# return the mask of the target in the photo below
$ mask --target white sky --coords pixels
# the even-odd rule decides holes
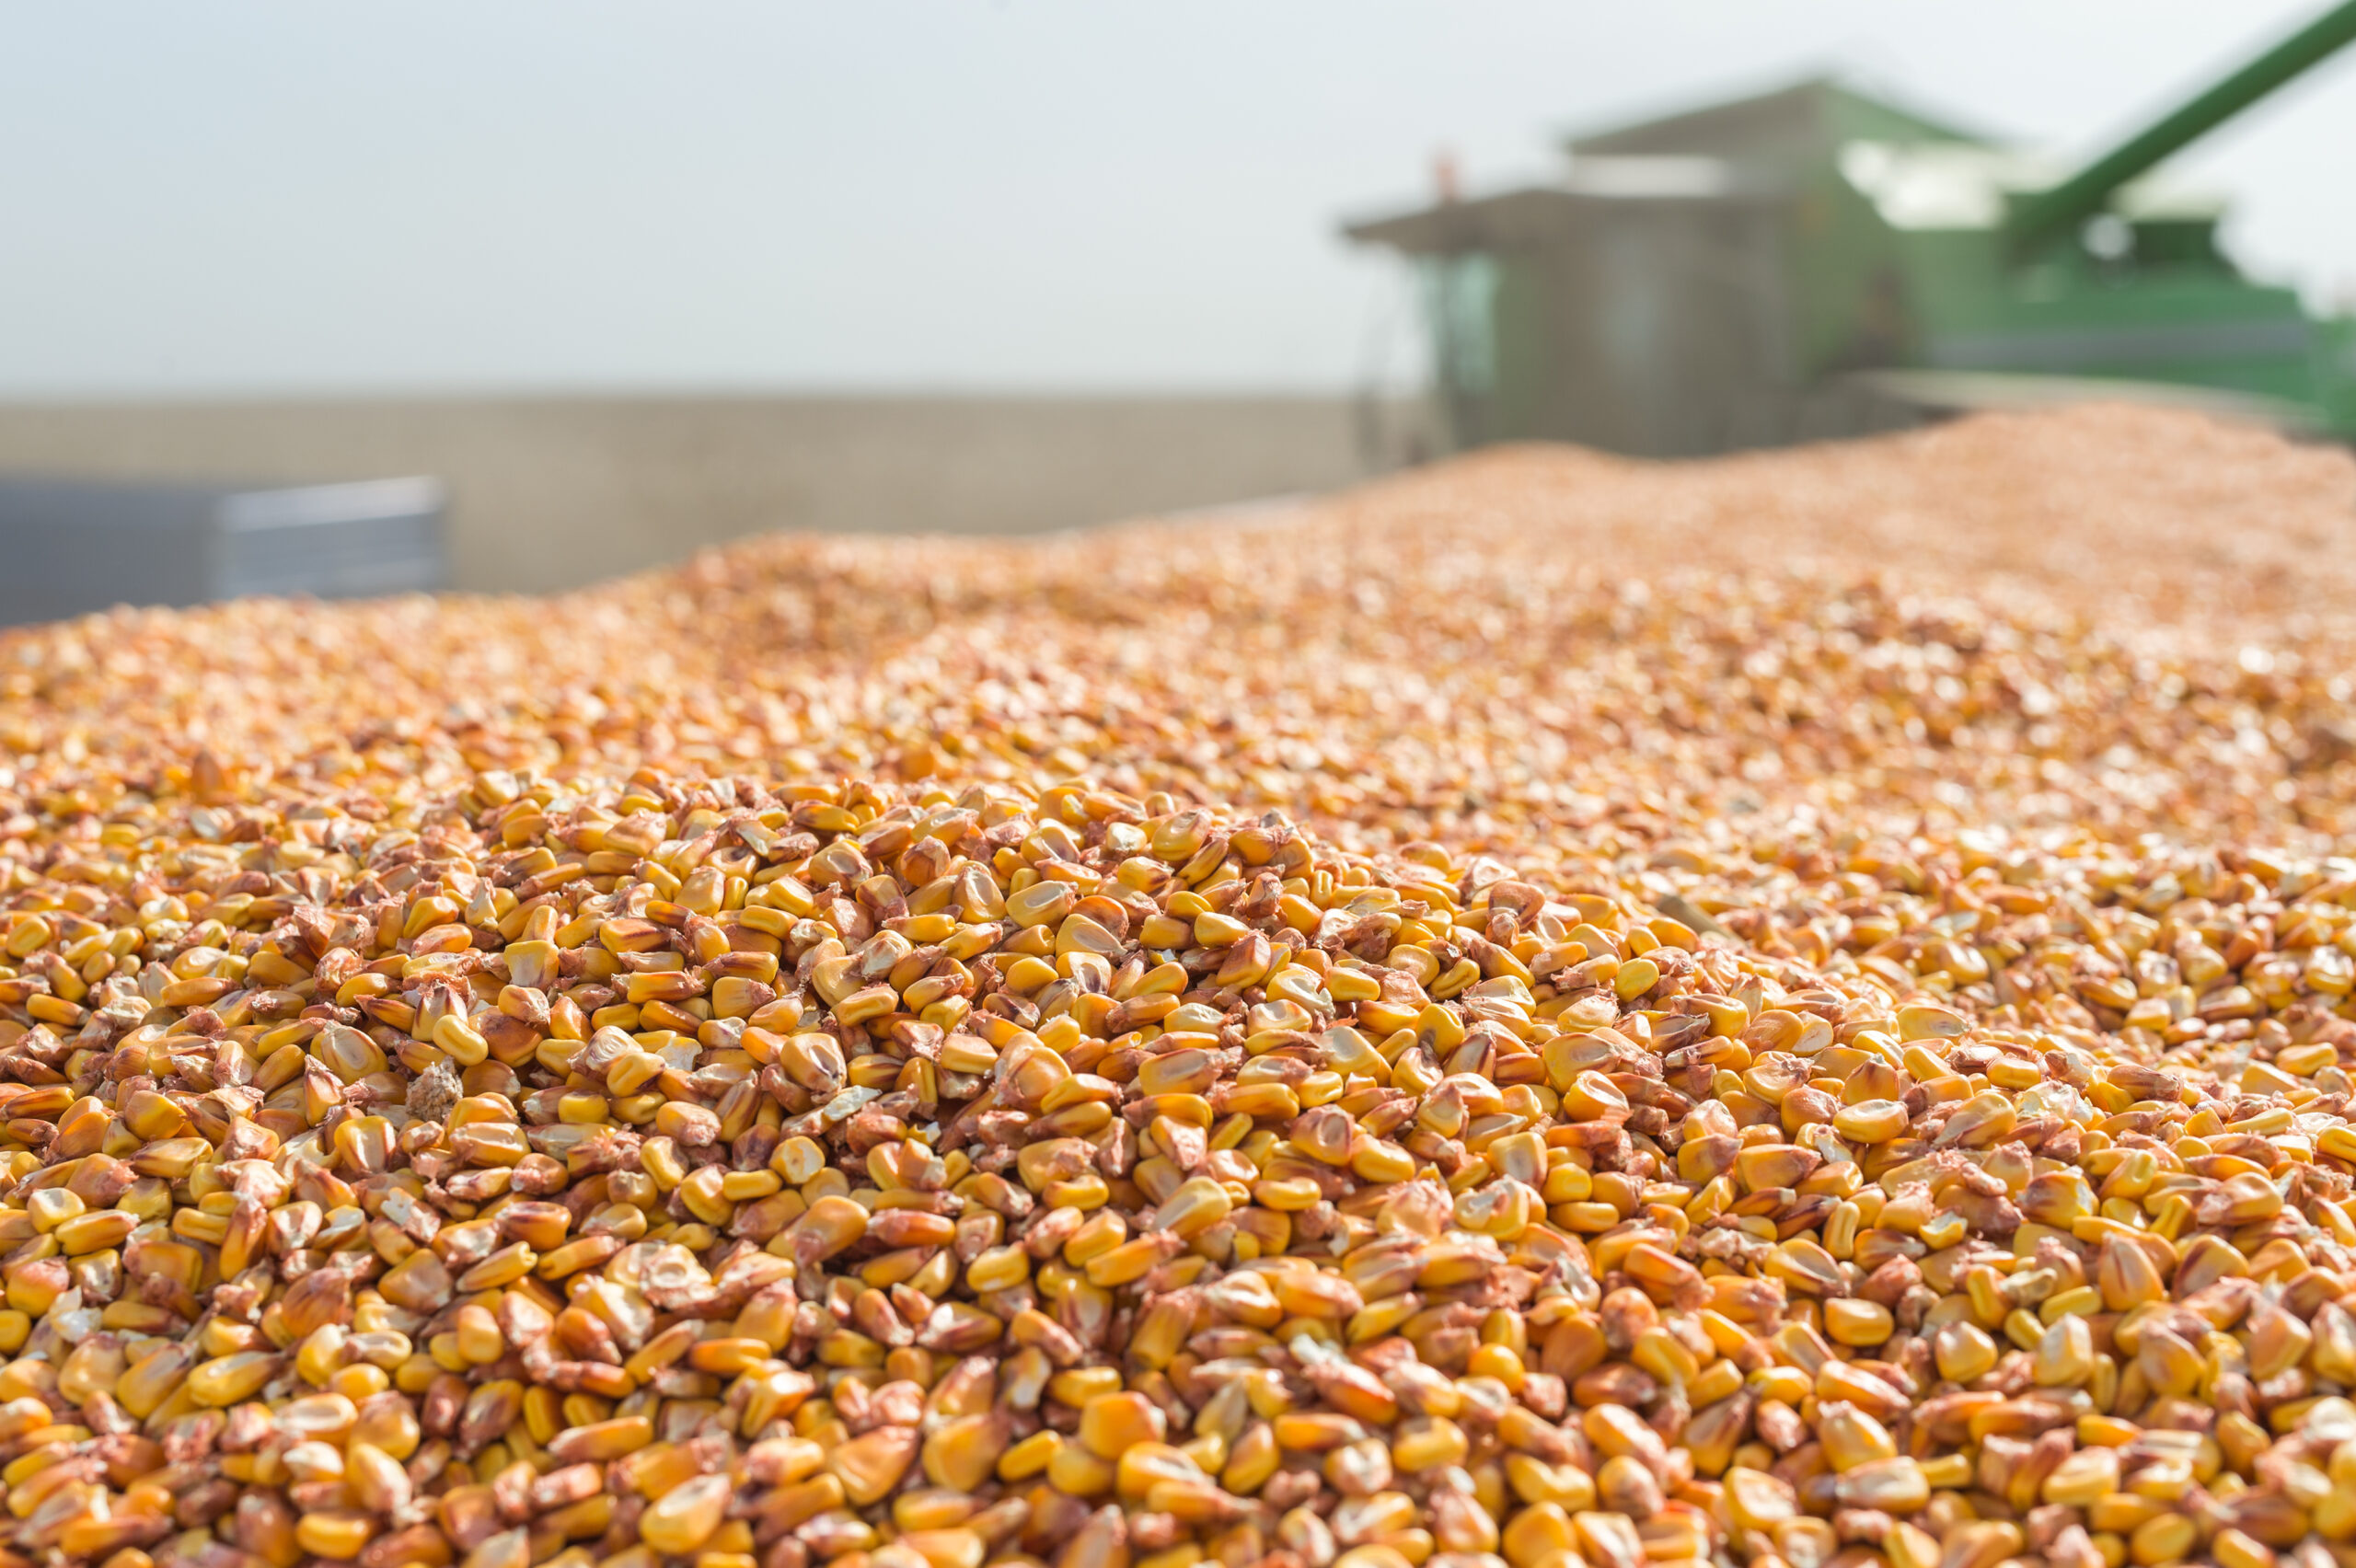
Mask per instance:
[[[843,0],[835,4],[206,0],[0,0],[0,395],[756,388],[1320,389],[1355,385],[1404,295],[1391,269],[1334,238],[1335,217],[1420,201],[1436,148],[1450,147],[1475,188],[1542,171],[1557,133],[1840,66],[1987,129],[2084,150],[2317,10],[2322,0]],[[2246,261],[2326,299],[2356,285],[2356,51],[2207,141],[2180,165],[2238,193],[2230,238]]]

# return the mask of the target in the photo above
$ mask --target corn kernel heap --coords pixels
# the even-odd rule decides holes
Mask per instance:
[[[110,616],[0,640],[0,1565],[743,1568],[1405,1568],[2356,1566],[2356,863],[2330,855],[2356,794],[2337,671],[2352,638],[2300,578],[2224,583],[2195,617],[1943,580],[1940,600],[1839,565],[1639,580],[1581,537],[1541,458],[1449,469],[1281,525],[1120,532],[1034,548],[772,542],[549,605],[485,601]],[[2143,473],[2219,437],[2174,420],[2086,415],[1690,471],[1593,470],[1658,512],[1672,548],[1677,486],[1796,484],[1818,465],[2004,460],[2060,430],[2073,467]]]

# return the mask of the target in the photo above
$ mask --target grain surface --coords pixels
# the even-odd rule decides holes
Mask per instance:
[[[2187,416],[2096,409],[1680,467],[1541,449],[1494,453],[1278,513],[1001,543],[772,536],[579,594],[110,615],[0,638],[0,1565],[672,1568],[2350,1568],[2356,1563],[2356,733],[2348,712],[2356,463]]]

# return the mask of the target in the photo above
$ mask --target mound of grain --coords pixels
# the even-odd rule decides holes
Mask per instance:
[[[1952,1568],[2356,1564],[2356,882],[2347,456],[2172,414],[2095,409],[1675,467],[1541,450],[1494,453],[1257,520],[1127,526],[1019,545],[774,537],[565,597],[126,612],[0,637],[0,1480],[15,1566],[636,1568]]]

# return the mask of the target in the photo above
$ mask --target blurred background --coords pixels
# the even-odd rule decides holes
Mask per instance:
[[[1315,490],[1483,441],[1548,437],[1660,456],[1810,439],[2039,396],[2024,377],[2098,378],[2336,434],[2356,362],[2344,318],[2356,296],[2356,49],[2307,53],[2139,167],[2024,220],[2024,203],[2321,16],[2317,0],[1945,0],[1898,6],[1865,0],[1478,0],[817,5],[413,2],[399,7],[217,2],[7,7],[0,89],[0,558],[22,591],[0,619],[82,609],[47,578],[132,492],[92,480],[176,483],[191,527],[248,542],[158,560],[158,599],[281,587],[549,590],[618,574],[760,529],[1030,531]],[[443,554],[422,567],[354,555],[316,583],[269,575],[300,525],[424,518]],[[255,488],[335,484],[256,511]]]

